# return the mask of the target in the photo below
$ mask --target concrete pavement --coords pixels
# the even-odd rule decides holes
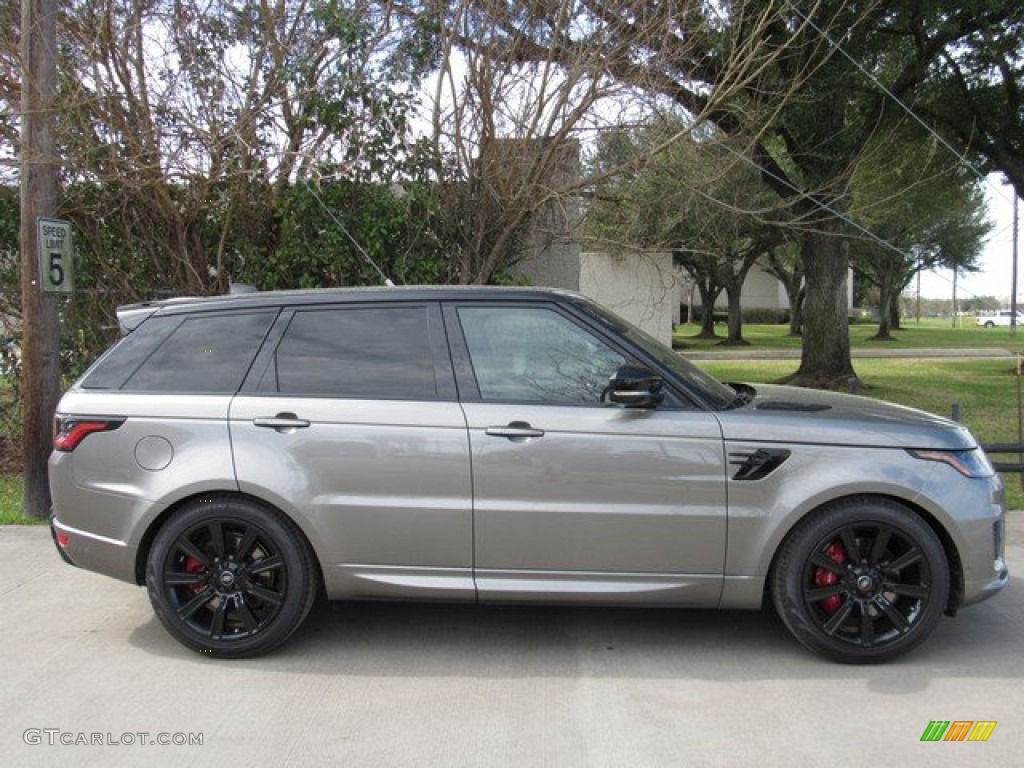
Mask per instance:
[[[412,767],[715,766],[911,766],[1016,765],[1024,748],[1024,513],[1013,513],[1007,537],[1012,581],[1002,595],[941,622],[933,637],[903,660],[886,666],[848,667],[822,661],[802,650],[768,614],[670,610],[616,610],[345,603],[319,608],[290,644],[265,658],[227,663],[191,653],[170,639],[153,616],[143,589],[68,567],[59,560],[44,527],[0,527],[0,756],[9,766],[297,766]],[[987,743],[922,743],[919,738],[932,720],[990,720],[998,723]],[[150,744],[157,740],[186,740],[189,734],[201,734],[202,744]]]

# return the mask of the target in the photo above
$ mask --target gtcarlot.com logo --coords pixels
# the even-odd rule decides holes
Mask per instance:
[[[23,742],[31,746],[45,745],[55,746],[202,746],[204,733],[163,732],[124,732],[116,734],[109,732],[81,732],[67,731],[57,728],[28,728],[23,733]]]
[[[938,741],[957,742],[967,741],[980,742],[988,741],[997,724],[997,721],[930,721],[921,737],[920,741],[934,742]]]

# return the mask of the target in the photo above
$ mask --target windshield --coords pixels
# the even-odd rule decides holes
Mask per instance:
[[[732,406],[737,398],[737,391],[718,381],[672,350],[648,334],[611,312],[589,301],[579,303],[589,314],[627,338],[662,365],[670,370],[705,404],[714,410],[723,410]]]

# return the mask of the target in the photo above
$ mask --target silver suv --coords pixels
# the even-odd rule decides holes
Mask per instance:
[[[252,656],[277,647],[301,625],[319,591],[331,598],[686,606],[757,609],[768,599],[797,640],[817,653],[844,662],[882,661],[905,652],[925,639],[943,614],[991,596],[1005,585],[1003,489],[997,475],[967,429],[939,417],[865,398],[781,387],[720,383],[614,315],[572,293],[530,289],[387,288],[256,294],[133,305],[118,311],[124,336],[67,392],[60,403],[50,470],[54,535],[61,554],[74,565],[146,586],[156,614],[170,633],[190,649],[225,657]]]

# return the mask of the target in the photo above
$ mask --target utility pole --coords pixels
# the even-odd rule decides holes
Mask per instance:
[[[47,461],[52,445],[52,418],[60,393],[59,328],[56,296],[43,293],[39,273],[37,218],[54,218],[57,207],[57,165],[54,138],[56,78],[56,0],[22,0],[21,50],[22,60],[21,142],[20,153],[20,234],[21,256],[23,442],[24,463],[24,514],[42,518],[49,514],[50,498],[47,475]]]
[[[1011,338],[1016,336],[1018,302],[1017,301],[1018,267],[1018,204],[1019,198],[1014,190],[1013,209],[1013,220],[1012,235],[1013,239],[1012,254],[1011,316]],[[1024,480],[1024,474],[1021,479]]]
[[[916,321],[917,325],[920,325],[921,319],[921,274],[923,266],[919,258],[916,279]]]
[[[958,327],[958,323],[959,315],[958,311],[957,294],[958,268],[954,266],[953,270],[952,293],[952,313],[953,317],[952,322],[952,326],[954,329]]]

